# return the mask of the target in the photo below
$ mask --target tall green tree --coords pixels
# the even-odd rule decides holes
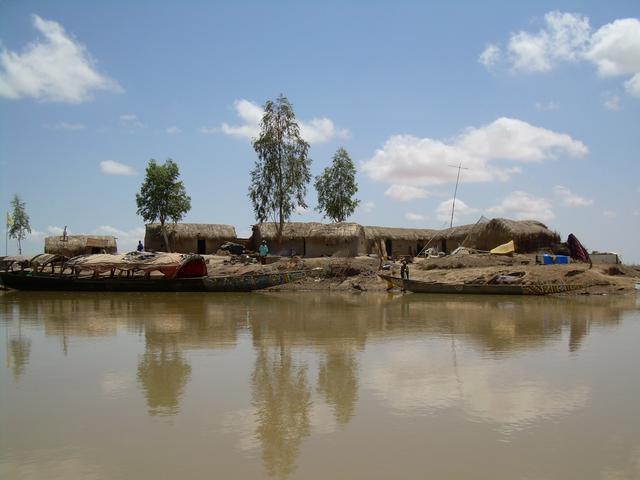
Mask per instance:
[[[291,104],[286,97],[281,95],[274,101],[268,100],[265,104],[258,138],[253,141],[253,146],[258,158],[250,174],[251,182],[249,189],[249,196],[252,202],[256,219],[261,223],[271,218],[277,225],[277,237],[281,237],[285,222],[289,219],[296,206],[307,207],[304,199],[307,185],[311,181],[310,166],[311,160],[308,156],[309,145],[301,136],[299,127]]]
[[[324,217],[329,217],[335,222],[343,222],[354,212],[360,201],[354,198],[358,190],[357,184],[355,180],[356,169],[347,151],[343,148],[339,148],[336,152],[333,157],[332,165],[324,169],[322,175],[316,177],[315,185],[318,195],[318,205],[315,209],[322,213]]]
[[[165,221],[170,220],[177,224],[191,208],[191,198],[187,194],[183,182],[179,180],[179,170],[177,164],[171,159],[167,159],[164,164],[158,165],[155,160],[151,159],[146,168],[146,176],[141,186],[140,192],[136,194],[137,212],[147,223],[159,222],[164,240],[165,248],[170,252],[170,247],[166,230]]]
[[[12,238],[17,239],[19,254],[22,254],[21,245],[22,240],[26,239],[27,233],[31,233],[30,220],[25,208],[26,204],[20,198],[16,193],[11,200],[11,212],[7,219],[7,223],[9,227],[8,232],[9,237]]]

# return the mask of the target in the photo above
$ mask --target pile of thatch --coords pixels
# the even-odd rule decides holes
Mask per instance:
[[[229,225],[215,224],[201,224],[179,223],[177,224],[172,223],[164,225],[170,239],[179,240],[198,238],[213,239],[219,240],[221,239],[228,240],[236,239],[236,232],[234,227]],[[145,243],[148,237],[151,239],[155,238],[162,239],[160,224],[146,224]]]
[[[538,221],[532,220],[523,220],[519,221],[500,218],[496,218],[485,224],[478,236],[476,249],[489,250],[497,246],[512,240],[514,241],[516,252],[521,253],[535,252],[542,249],[550,249],[560,243],[560,237],[558,233],[552,231],[544,224]]]
[[[425,229],[397,228],[391,227],[369,226],[364,226],[364,231],[365,237],[367,241],[372,241],[389,239],[394,240],[417,241],[428,241],[437,234],[437,230]]]
[[[67,235],[66,237],[60,236],[45,237],[45,253],[61,255],[68,257],[84,254],[91,253],[97,249],[106,251],[106,253],[113,253],[117,252],[117,247],[116,238],[112,236],[82,235]]]

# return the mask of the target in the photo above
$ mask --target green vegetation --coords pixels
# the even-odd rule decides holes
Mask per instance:
[[[286,97],[280,95],[275,102],[270,100],[265,103],[260,135],[252,144],[258,157],[250,174],[251,182],[249,189],[249,196],[252,202],[256,220],[262,223],[270,218],[277,223],[277,236],[281,237],[284,224],[290,217],[296,206],[307,207],[304,199],[307,185],[311,180],[310,167],[311,160],[308,156],[309,145],[300,135],[300,128],[296,121],[292,106]]]
[[[26,237],[27,233],[31,233],[31,229],[29,221],[29,217],[25,209],[26,205],[16,193],[11,201],[11,213],[7,216],[8,234],[10,238],[17,239],[19,254],[22,254],[21,245],[21,241],[27,238]]]
[[[164,164],[158,165],[155,160],[151,158],[146,169],[146,176],[139,193],[136,194],[137,212],[147,223],[159,222],[164,240],[166,250],[170,252],[170,247],[165,226],[165,221],[170,220],[177,224],[191,208],[191,199],[186,193],[183,182],[179,180],[179,170],[177,165],[172,159],[167,159]]]
[[[315,185],[318,195],[318,205],[315,209],[322,213],[324,217],[329,217],[335,222],[343,222],[354,212],[360,201],[353,198],[358,189],[355,179],[356,169],[347,151],[343,148],[339,148],[334,155],[332,165],[324,169],[323,174],[316,177]]]

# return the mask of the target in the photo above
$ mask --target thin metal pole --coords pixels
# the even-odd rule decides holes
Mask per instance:
[[[9,216],[8,212],[6,212],[5,223],[6,238],[5,239],[5,256],[8,256],[7,250],[8,248],[8,232],[9,224],[8,220]]]
[[[453,202],[452,209],[450,225],[450,228],[452,228],[453,221],[454,217],[455,206],[457,194],[458,185],[460,176],[461,165],[461,161],[458,167],[458,170],[456,184],[454,192]]]

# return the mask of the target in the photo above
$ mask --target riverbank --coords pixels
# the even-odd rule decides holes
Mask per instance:
[[[521,275],[523,283],[568,284],[584,285],[585,289],[572,292],[573,295],[589,294],[604,295],[630,293],[636,291],[635,285],[640,281],[640,266],[614,265],[595,265],[590,269],[588,264],[577,263],[566,265],[535,265],[535,255],[498,256],[487,254],[472,254],[429,259],[416,259],[410,266],[411,279],[449,283],[485,283],[496,275]],[[380,261],[371,257],[337,258],[332,257],[301,259],[282,259],[268,265],[230,263],[228,257],[208,256],[207,263],[209,275],[243,275],[259,273],[269,273],[287,270],[303,270],[307,272],[307,278],[289,284],[272,288],[273,291],[386,291],[387,283],[378,277]],[[400,276],[400,262],[384,262],[388,269],[381,271]]]

